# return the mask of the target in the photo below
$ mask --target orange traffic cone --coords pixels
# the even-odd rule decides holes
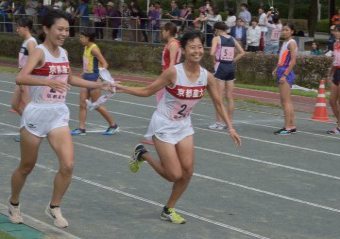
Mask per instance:
[[[329,117],[328,116],[326,103],[325,90],[325,80],[321,80],[318,92],[317,101],[315,107],[314,113],[312,117],[313,120],[322,121],[329,121]]]

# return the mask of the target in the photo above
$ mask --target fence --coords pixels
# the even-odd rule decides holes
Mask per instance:
[[[70,37],[75,37],[84,29],[92,28],[95,31],[97,39],[114,40],[128,42],[143,42],[149,44],[159,44],[161,41],[161,26],[170,21],[169,19],[164,19],[152,21],[146,18],[140,19],[129,17],[107,17],[101,21],[91,14],[89,17],[77,17],[69,19],[70,25]],[[0,13],[0,32],[14,32],[16,20],[21,17],[28,17],[33,20],[34,30],[37,34],[42,31],[41,22],[41,16],[21,15],[12,15],[2,14]],[[201,22],[185,20],[176,20],[176,25],[178,26],[178,30],[179,35],[188,28],[193,29],[198,29],[205,33],[206,42],[208,42],[207,46],[210,46],[209,43],[213,36],[212,28],[205,22]]]

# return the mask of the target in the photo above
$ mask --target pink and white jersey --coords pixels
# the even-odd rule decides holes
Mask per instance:
[[[21,69],[26,64],[29,52],[28,51],[27,46],[30,41],[32,41],[37,44],[37,42],[35,38],[33,37],[31,37],[27,39],[22,43],[19,53],[18,60],[18,67]]]
[[[333,52],[334,58],[333,62],[333,66],[339,69],[340,67],[340,41],[336,41],[334,44],[334,45],[333,49],[334,48]]]
[[[32,71],[32,75],[46,79],[59,81],[63,82],[67,82],[69,76],[70,68],[67,54],[65,49],[59,47],[59,51],[60,53],[58,57],[54,57],[42,43],[36,47],[43,50],[45,62],[41,67],[36,68]],[[62,93],[58,92],[47,86],[31,86],[30,90],[32,102],[37,103],[64,103],[65,101],[67,92],[66,91]]]
[[[192,82],[188,80],[182,63],[177,65],[175,65],[177,76],[176,82],[174,87],[165,87],[166,90],[159,103],[158,102],[157,111],[171,120],[181,120],[189,117],[191,113],[193,108],[199,101],[203,96],[206,89],[207,84],[208,80],[208,75],[207,70],[201,67],[200,70],[200,74],[196,82]]]

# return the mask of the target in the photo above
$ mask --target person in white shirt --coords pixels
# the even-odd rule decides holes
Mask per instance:
[[[225,23],[229,29],[230,29],[235,26],[236,26],[236,21],[237,19],[235,15],[235,11],[233,9],[229,9],[231,10],[228,10],[228,16],[225,22]]]
[[[247,33],[247,51],[253,52],[257,52],[259,49],[261,33],[261,29],[258,25],[258,21],[255,19],[254,18],[251,22],[251,26],[248,28]]]
[[[267,33],[268,30],[266,25],[267,17],[266,13],[265,12],[263,7],[261,7],[258,9],[259,19],[258,25],[261,29],[261,33],[259,49],[260,51],[264,51],[265,43],[265,37]]]
[[[217,7],[213,7],[213,9],[210,5],[208,8],[208,12],[206,18],[206,45],[207,47],[211,47],[211,43],[214,36],[213,31],[214,25],[217,21],[218,22],[222,21],[222,18],[220,14],[219,15],[219,10]]]

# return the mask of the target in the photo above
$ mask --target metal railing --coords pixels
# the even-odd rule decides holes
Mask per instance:
[[[90,15],[87,17],[78,17],[70,18],[70,37],[77,37],[82,30],[85,29],[92,28],[96,35],[96,39],[113,40],[127,42],[142,42],[148,44],[159,44],[161,41],[161,26],[168,22],[174,20],[166,19],[153,20],[154,22],[147,18],[139,19],[131,17],[106,17],[99,22],[94,15]],[[18,18],[23,17],[30,17],[33,21],[34,31],[39,33],[42,29],[41,24],[42,17],[35,15],[27,15],[23,14],[9,15],[0,14],[0,32],[9,32],[7,33],[15,32],[15,23]],[[197,25],[195,21],[185,20],[175,20],[179,30],[179,34],[188,29],[192,29],[193,28],[201,30],[205,35],[206,41],[213,38],[213,33],[205,30],[210,28],[205,21]]]

